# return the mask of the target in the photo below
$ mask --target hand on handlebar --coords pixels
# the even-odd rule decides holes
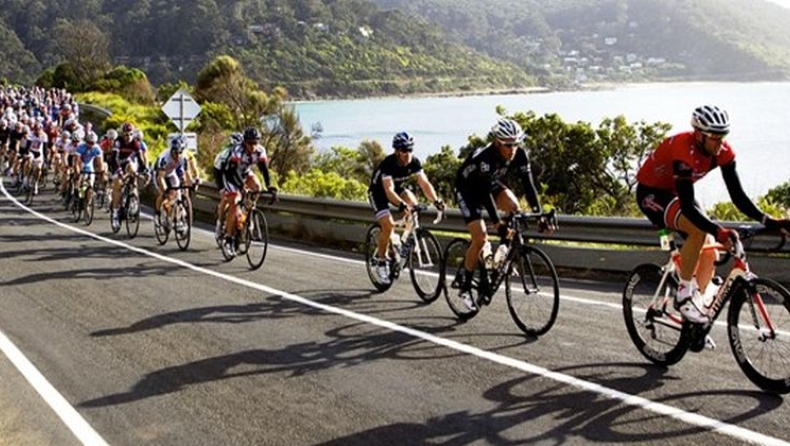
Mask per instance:
[[[732,251],[736,243],[740,239],[737,231],[728,228],[718,227],[716,235],[716,240],[723,245],[727,251]]]

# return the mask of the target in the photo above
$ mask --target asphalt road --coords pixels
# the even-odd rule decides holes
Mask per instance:
[[[563,280],[560,313],[554,329],[537,340],[523,337],[509,316],[502,293],[476,318],[464,324],[456,322],[443,299],[422,305],[405,276],[386,293],[376,294],[358,257],[313,247],[272,245],[262,269],[251,273],[243,259],[225,262],[208,232],[197,232],[187,253],[179,251],[174,242],[157,246],[150,221],[144,220],[138,237],[129,241],[123,232],[114,236],[103,213],[90,227],[73,225],[48,191],[37,197],[30,211],[4,191],[0,192],[0,330],[75,412],[67,418],[40,395],[7,356],[0,357],[0,444],[75,444],[105,441],[111,445],[172,444],[210,445],[530,444],[635,443],[720,445],[790,441],[790,411],[783,398],[762,393],[740,372],[727,346],[725,329],[717,326],[713,333],[719,349],[690,355],[671,369],[656,368],[641,357],[628,338],[619,304],[622,284]]]

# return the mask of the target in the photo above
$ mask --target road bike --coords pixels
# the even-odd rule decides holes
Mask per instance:
[[[146,174],[131,173],[125,175],[122,187],[120,199],[120,206],[118,210],[118,218],[117,223],[110,217],[111,228],[113,233],[119,232],[121,226],[121,222],[125,221],[128,236],[131,240],[138,234],[140,221],[140,202],[138,188],[138,178],[142,178],[142,183],[139,187],[145,187],[150,177]]]
[[[224,242],[219,246],[226,261],[230,261],[238,255],[245,255],[251,270],[256,270],[261,267],[266,257],[268,249],[268,225],[263,211],[258,207],[257,202],[262,194],[270,196],[269,204],[273,204],[276,199],[276,195],[268,192],[256,191],[249,191],[245,189],[241,191],[241,199],[237,206],[237,223],[230,238],[231,250]],[[222,229],[224,234],[224,222]]]
[[[172,230],[177,244],[180,250],[185,251],[189,246],[191,239],[191,231],[193,224],[193,209],[190,194],[196,190],[196,186],[184,185],[176,187],[168,187],[164,193],[166,198],[163,200],[159,210],[159,218],[154,217],[154,232],[159,244],[164,245],[167,241]],[[176,191],[176,196],[172,201],[166,197],[172,191]],[[182,193],[185,189],[187,193]]]
[[[94,199],[95,195],[94,187],[89,185],[90,178],[96,174],[89,171],[82,171],[75,191],[71,192],[73,198],[71,202],[72,212],[74,216],[74,223],[79,222],[84,215],[84,222],[86,226],[90,226],[94,217],[95,203]]]
[[[381,280],[377,272],[377,263],[376,256],[381,228],[378,223],[371,224],[367,230],[364,248],[366,268],[370,279],[375,288],[381,292],[388,290],[399,277],[404,268],[408,268],[412,284],[419,297],[427,304],[437,299],[441,291],[440,269],[441,265],[441,247],[435,236],[426,228],[420,224],[420,214],[429,208],[423,204],[412,207],[410,214],[394,222],[394,229],[387,247],[388,280]],[[439,211],[432,224],[437,224],[444,218],[444,212]]]
[[[732,263],[728,274],[722,281],[715,277],[703,296],[704,305],[711,322],[703,324],[692,323],[683,319],[674,305],[680,265],[680,252],[673,238],[670,242],[669,260],[664,265],[650,264],[639,264],[629,276],[623,294],[623,309],[626,326],[631,340],[644,357],[658,365],[668,366],[679,362],[688,351],[699,352],[707,345],[715,347],[708,334],[729,302],[726,322],[731,349],[737,363],[748,379],[767,392],[785,394],[790,392],[790,292],[777,282],[757,276],[749,267],[743,242],[752,238],[765,228],[740,227],[738,231],[740,238],[729,253]],[[722,244],[711,244],[702,249],[723,250]],[[780,245],[774,250],[779,250],[786,240],[783,235]]]
[[[447,245],[443,255],[442,280],[448,305],[459,320],[465,321],[477,315],[482,307],[490,304],[493,298],[504,282],[505,293],[510,314],[517,326],[526,334],[532,336],[539,336],[548,332],[556,321],[560,303],[559,280],[556,270],[550,258],[544,251],[528,242],[524,232],[528,227],[530,221],[544,220],[555,227],[557,226],[555,211],[547,213],[531,213],[517,212],[507,222],[508,230],[514,235],[510,241],[502,240],[496,250],[501,258],[495,261],[492,255],[481,259],[473,276],[471,294],[476,305],[474,309],[469,308],[458,294],[463,281],[465,256],[470,244],[470,240],[463,238],[456,238]],[[445,281],[452,277],[449,287]]]

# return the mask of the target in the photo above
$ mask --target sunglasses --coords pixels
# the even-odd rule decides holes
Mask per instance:
[[[412,153],[413,151],[413,149],[398,149],[398,152],[405,153]]]
[[[723,141],[727,136],[727,134],[720,134],[708,132],[701,132],[703,136],[710,139],[719,141]]]
[[[511,148],[513,147],[517,147],[519,144],[518,142],[512,141],[500,141],[500,145]]]

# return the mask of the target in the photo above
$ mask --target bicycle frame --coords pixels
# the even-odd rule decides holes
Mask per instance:
[[[396,273],[396,278],[400,271],[404,268],[412,253],[416,253],[418,264],[420,268],[437,266],[440,259],[431,259],[425,239],[417,239],[417,234],[421,226],[419,215],[428,208],[426,205],[418,205],[413,207],[411,213],[394,222],[393,233],[400,241],[401,250],[397,249],[391,242],[390,247],[393,255],[390,256],[391,266]],[[405,239],[396,232],[401,228],[408,233]],[[439,212],[433,224],[439,223],[443,217],[443,213]],[[413,246],[412,248],[404,251],[402,247]]]

